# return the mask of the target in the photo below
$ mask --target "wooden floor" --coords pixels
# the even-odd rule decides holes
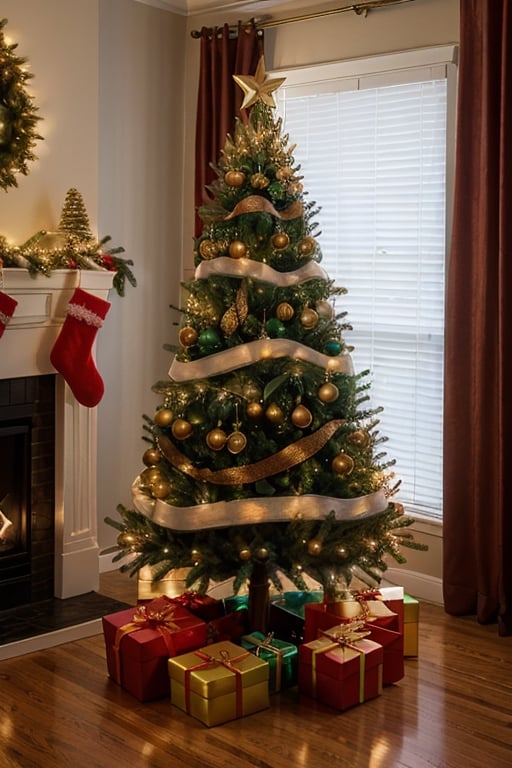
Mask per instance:
[[[512,766],[512,638],[499,638],[495,626],[479,626],[473,618],[449,618],[440,607],[420,604],[420,657],[406,661],[406,677],[399,683],[385,688],[381,697],[340,713],[299,696],[294,689],[272,697],[270,709],[211,729],[172,706],[168,700],[142,704],[107,678],[103,637],[99,635],[43,651],[0,662],[0,768],[243,768],[503,768]],[[102,576],[101,592],[132,604],[136,599],[136,583],[116,572]]]

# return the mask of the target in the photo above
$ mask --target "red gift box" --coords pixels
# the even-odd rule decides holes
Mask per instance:
[[[395,683],[402,679],[404,675],[403,652],[404,648],[403,629],[403,588],[387,588],[359,595],[353,600],[341,601],[337,603],[311,603],[305,605],[305,620],[304,641],[308,642],[318,637],[320,631],[326,630],[337,623],[342,624],[361,619],[365,622],[365,630],[369,631],[371,640],[380,644],[384,647],[383,680],[384,685]]]
[[[180,595],[170,598],[173,603],[180,605],[191,613],[197,616],[207,622],[214,620],[224,615],[224,607],[223,602],[208,595],[200,593],[196,591],[187,591]]]
[[[299,646],[299,659],[298,682],[299,691],[316,699],[321,702],[339,710],[343,710],[380,695],[382,690],[383,649],[381,645],[367,638],[368,632],[359,631],[363,622],[359,622],[356,628],[352,625],[339,625],[331,628],[316,639]]]
[[[170,690],[167,663],[168,658],[193,650],[206,644],[207,632],[207,624],[165,596],[161,596],[146,604],[105,616],[102,620],[105,643],[108,673],[111,678],[142,702],[169,696]]]

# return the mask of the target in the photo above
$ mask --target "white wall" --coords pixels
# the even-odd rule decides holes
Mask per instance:
[[[125,246],[125,257],[133,258],[138,287],[127,286],[125,298],[114,297],[97,354],[99,368],[108,385],[98,411],[99,464],[98,469],[98,507],[100,547],[108,546],[116,540],[116,531],[102,522],[106,515],[116,517],[117,504],[131,505],[130,485],[143,466],[142,414],[152,415],[159,401],[150,389],[156,381],[166,378],[171,359],[162,344],[176,342],[174,322],[177,314],[169,309],[170,304],[177,305],[181,272],[183,144],[183,83],[185,19],[167,11],[129,0],[100,0],[99,27],[99,60],[100,64],[99,109],[100,142],[99,159],[99,220],[101,233],[113,235],[113,243]]]
[[[111,308],[96,341],[97,366],[105,382],[105,395],[98,408],[98,534],[100,549],[115,542],[116,531],[102,522],[106,515],[116,516],[117,503],[131,504],[130,485],[142,467],[142,413],[152,414],[158,401],[150,388],[155,381],[166,377],[171,357],[162,349],[163,343],[175,341],[174,315],[168,305],[177,303],[181,270],[183,143],[183,89],[185,17],[130,0],[2,0],[1,17],[9,19],[3,33],[18,44],[17,54],[28,58],[34,76],[29,85],[43,120],[38,127],[45,140],[36,145],[37,161],[29,165],[29,176],[19,178],[19,186],[0,193],[0,233],[18,245],[39,230],[56,228],[67,189],[75,186],[83,196],[93,231],[100,236],[111,235],[111,244],[125,247],[125,257],[133,259],[138,288],[127,286],[125,299],[110,291]]]

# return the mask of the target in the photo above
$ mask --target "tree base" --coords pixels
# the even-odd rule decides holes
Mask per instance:
[[[249,583],[248,618],[250,631],[257,631],[267,635],[269,628],[269,582],[265,565],[261,563],[255,563]]]

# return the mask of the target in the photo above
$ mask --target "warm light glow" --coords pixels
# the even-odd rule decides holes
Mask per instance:
[[[372,746],[368,768],[384,768],[390,764],[389,759],[390,744],[388,735],[383,734],[376,737],[375,742]]]
[[[330,358],[327,363],[327,370],[331,372],[337,371],[340,367],[340,362],[339,358]]]
[[[267,345],[263,345],[261,348],[260,353],[260,358],[263,359],[268,359],[272,358],[272,350],[271,346]]]

